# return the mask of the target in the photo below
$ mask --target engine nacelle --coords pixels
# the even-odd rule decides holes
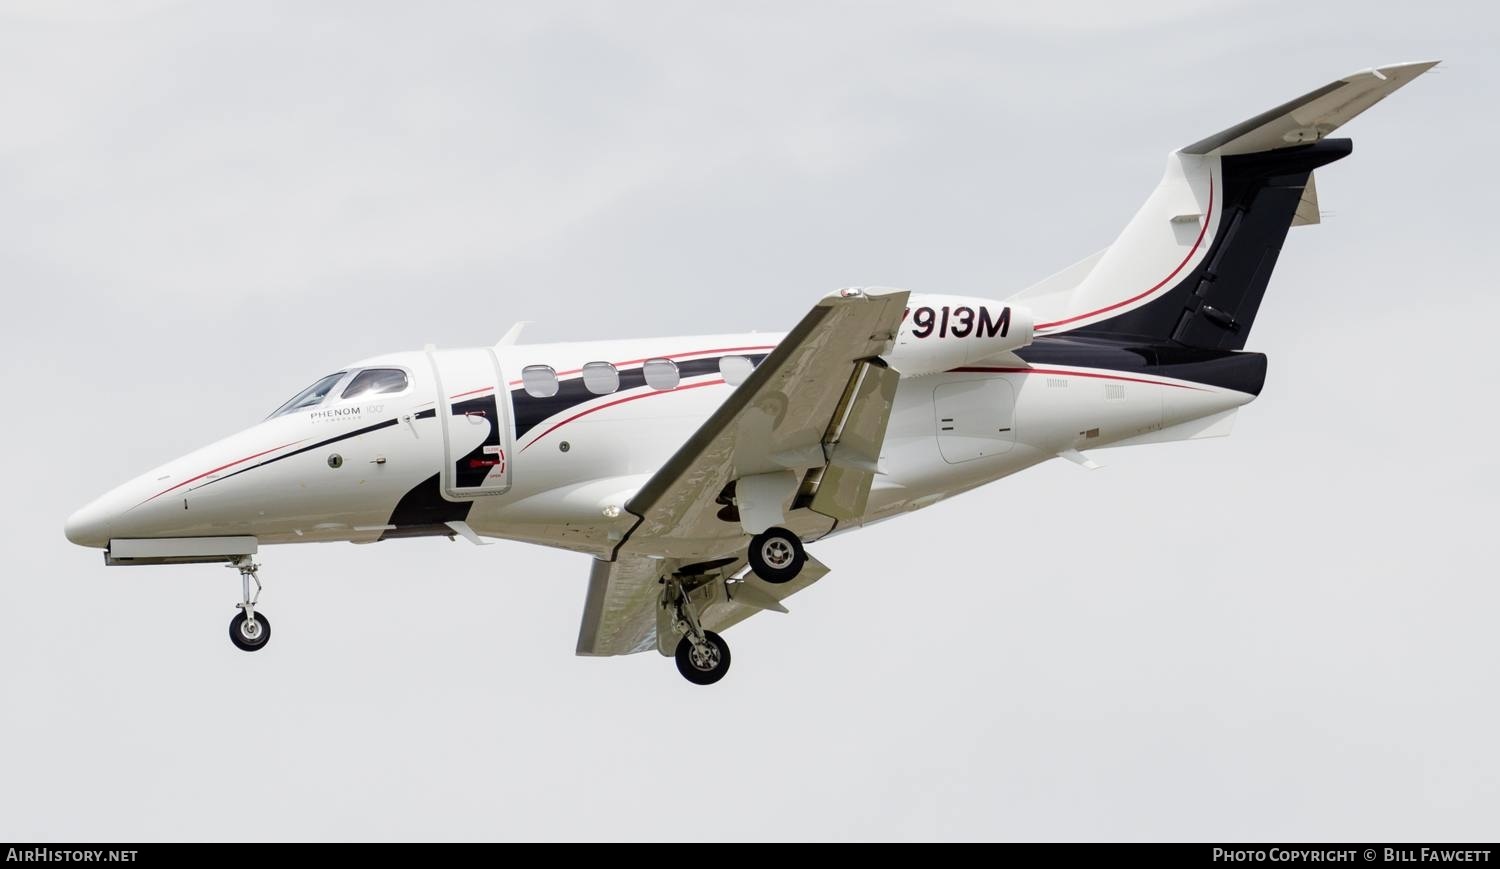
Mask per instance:
[[[914,293],[909,296],[908,309],[891,350],[881,358],[904,376],[917,376],[945,371],[1029,345],[1033,340],[1034,318],[1028,309],[979,298]]]

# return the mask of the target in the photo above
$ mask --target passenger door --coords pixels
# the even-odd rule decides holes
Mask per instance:
[[[495,353],[487,347],[448,350],[429,350],[437,389],[436,415],[440,421],[444,447],[444,462],[441,479],[444,496],[457,499],[499,494],[508,490],[511,483],[511,434],[505,385]]]

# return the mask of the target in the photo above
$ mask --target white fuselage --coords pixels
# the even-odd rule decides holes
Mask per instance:
[[[149,472],[105,494],[69,519],[68,536],[80,544],[105,547],[110,539],[250,535],[263,544],[340,540],[370,542],[391,537],[472,532],[612,557],[633,521],[623,506],[729,395],[737,366],[771,352],[781,335],[743,334],[664,339],[527,345],[393,354],[361,362],[321,404],[279,415]],[[1225,413],[1253,399],[1248,393],[1145,373],[1026,363],[1007,352],[954,370],[901,379],[865,515],[839,524],[817,516],[802,516],[792,529],[810,539],[920,508],[1070,451],[1151,438],[1152,434]],[[340,391],[358,371],[375,368],[403,370],[410,380],[400,392],[342,401]],[[548,365],[561,385],[558,394],[543,398],[526,391],[523,369]],[[726,520],[722,537],[692,542],[692,553],[743,547],[743,530]],[[678,381],[642,382],[642,362],[656,359],[654,374],[676,367]],[[600,361],[611,365],[620,384],[610,391],[609,367],[594,365],[593,392],[579,370]]]

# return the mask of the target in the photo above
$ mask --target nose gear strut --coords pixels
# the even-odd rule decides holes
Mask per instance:
[[[232,619],[229,631],[231,640],[235,646],[245,651],[256,651],[264,647],[269,640],[271,629],[268,619],[261,613],[257,613],[255,609],[262,586],[258,576],[258,566],[250,556],[238,556],[225,566],[237,569],[242,577],[242,602],[235,605],[241,612]],[[250,587],[252,580],[255,585],[255,594],[251,595]]]

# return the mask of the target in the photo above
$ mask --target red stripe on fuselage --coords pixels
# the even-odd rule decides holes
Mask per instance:
[[[1114,380],[1198,391],[1209,391],[1200,387],[1172,382],[1065,369],[973,366],[952,369],[947,373],[994,373],[1041,374]],[[619,399],[582,411],[555,424],[520,448],[522,452],[563,426],[589,414],[621,404],[649,397],[671,394],[689,389],[722,384],[727,381],[720,379],[701,383],[684,385],[671,390],[655,391]]]
[[[248,456],[215,468],[183,481],[137,504],[139,506],[176,489],[218,472],[268,454],[303,442],[305,439],[285,444]]]
[[[689,351],[670,354],[665,354],[613,362],[611,364],[617,367],[639,364],[652,359],[677,359],[690,356],[701,356],[719,353],[730,353],[750,351],[773,350],[775,345],[750,346]],[[582,368],[555,372],[556,376],[560,377],[580,373]],[[518,379],[509,382],[510,386],[522,385],[523,381]]]
[[[449,401],[458,399],[467,396],[492,390],[494,387],[487,386],[478,389],[474,389],[451,396]]]
[[[1200,387],[1166,381],[1153,380],[1123,376],[1065,369],[975,366],[952,369],[947,373],[1004,373],[1027,374],[1043,374],[1063,376],[1071,376],[1139,383],[1200,391],[1209,391]]]
[[[1214,180],[1210,174],[1209,201],[1202,227],[1196,241],[1187,255],[1171,273],[1147,290],[1122,301],[1095,310],[1056,321],[1035,325],[1036,330],[1047,330],[1111,311],[1138,301],[1153,293],[1177,276],[1193,257],[1201,245],[1211,221],[1214,203]]]
[[[727,383],[723,379],[719,379],[706,382],[682,385],[670,390],[659,390],[615,400],[583,411],[559,422],[549,428],[526,444],[519,452],[524,451],[559,428],[582,417],[607,408],[645,398],[672,394],[701,387],[717,385]]]

